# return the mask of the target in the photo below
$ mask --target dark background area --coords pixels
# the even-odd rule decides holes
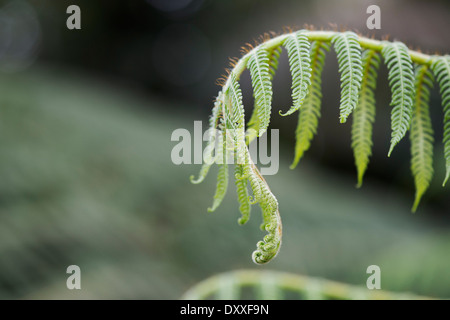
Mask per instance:
[[[205,213],[212,199],[216,172],[211,173],[204,185],[194,186],[189,183],[188,176],[197,172],[198,166],[175,166],[170,162],[171,132],[177,128],[193,128],[193,120],[207,121],[215,95],[221,88],[215,83],[229,65],[229,58],[241,56],[241,47],[258,39],[265,32],[283,32],[284,27],[301,28],[305,23],[326,29],[333,25],[380,38],[387,36],[430,54],[450,52],[449,37],[450,18],[448,1],[415,1],[175,0],[119,1],[14,0],[0,2],[0,83],[2,87],[0,169],[0,298],[178,298],[189,286],[211,274],[238,268],[254,268],[249,258],[255,243],[262,235],[258,228],[260,215],[255,206],[250,224],[241,228],[237,224],[238,211],[233,189],[219,211],[210,216]],[[330,49],[323,74],[323,109],[318,133],[305,157],[294,171],[287,169],[293,156],[296,116],[282,117],[276,111],[290,107],[291,84],[286,52],[282,53],[274,84],[273,116],[270,127],[280,129],[281,147],[280,174],[267,179],[279,200],[286,227],[282,251],[270,268],[323,277],[356,284],[365,284],[365,267],[374,261],[383,268],[385,289],[414,292],[427,295],[449,296],[450,279],[448,253],[450,212],[449,189],[441,186],[445,171],[442,146],[442,111],[438,88],[433,89],[430,108],[435,132],[435,177],[416,214],[409,213],[414,195],[414,183],[410,172],[408,136],[397,146],[391,157],[387,157],[390,139],[390,91],[385,67],[381,65],[376,95],[377,114],[374,130],[374,150],[362,190],[355,189],[356,173],[350,142],[351,122],[339,124],[339,77],[335,53]],[[85,286],[80,294],[65,289],[65,267],[71,264],[80,264]],[[366,30],[367,6],[377,4],[381,10],[381,30]],[[81,7],[81,30],[68,30],[66,9],[71,3]],[[251,112],[252,96],[249,74],[243,73],[241,82],[247,114]]]

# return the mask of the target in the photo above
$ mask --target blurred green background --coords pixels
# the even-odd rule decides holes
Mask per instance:
[[[386,35],[429,53],[449,53],[448,32],[450,24],[448,1],[383,1],[205,0],[89,1],[12,0],[0,2],[0,299],[177,299],[195,283],[216,273],[246,268],[285,271],[365,286],[367,266],[375,264],[381,267],[382,289],[439,297],[450,297],[450,214],[449,187],[441,188],[444,171],[442,148],[442,114],[438,89],[433,88],[431,109],[436,137],[435,178],[416,215],[411,213],[414,186],[409,167],[409,142],[406,137],[388,159],[390,96],[385,66],[380,71],[377,92],[377,118],[374,130],[374,153],[362,189],[355,189],[356,177],[350,145],[350,124],[339,124],[339,79],[334,51],[329,52],[323,76],[323,116],[311,149],[294,172],[288,168],[293,154],[296,117],[282,118],[275,112],[270,126],[280,129],[281,146],[279,174],[265,177],[279,201],[284,228],[283,244],[277,259],[264,266],[255,266],[250,257],[256,243],[265,234],[259,229],[260,215],[256,206],[246,226],[237,225],[238,205],[232,183],[222,206],[212,214],[205,211],[212,202],[216,169],[202,185],[190,185],[189,176],[198,172],[199,165],[173,165],[170,158],[172,131],[178,128],[193,130],[193,120],[206,121],[219,87],[214,83],[228,65],[228,57],[240,57],[240,47],[268,31],[280,32],[284,26],[301,27],[305,23],[326,28],[332,23],[381,38]],[[274,110],[290,106],[290,79],[287,57],[284,52],[274,82]],[[366,9],[372,3],[381,7],[381,30],[371,31],[366,29]],[[73,3],[81,7],[81,30],[68,30],[66,8]],[[81,290],[68,290],[66,268],[73,263],[81,268]],[[245,104],[251,106],[251,87],[247,73],[241,78]]]

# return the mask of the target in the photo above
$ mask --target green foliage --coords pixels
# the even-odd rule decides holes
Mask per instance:
[[[244,224],[248,221],[250,217],[251,205],[249,197],[247,188],[248,180],[244,175],[244,170],[245,170],[244,166],[240,165],[235,165],[235,183],[237,191],[238,199],[240,205],[239,209],[242,215],[242,217],[238,219],[239,224]]]
[[[260,48],[252,54],[248,62],[248,67],[250,71],[252,82],[255,101],[255,111],[258,117],[257,128],[253,128],[258,132],[258,136],[262,135],[267,129],[269,125],[271,113],[272,89],[269,70],[269,53],[265,50]]]
[[[223,104],[225,112],[224,111],[225,125],[225,129],[236,129],[244,127],[244,108],[242,100],[242,94],[239,83],[234,74],[230,76],[231,80],[231,84],[229,87],[228,91],[225,95]]]
[[[269,81],[272,81],[276,71],[278,67],[278,63],[280,55],[282,50],[281,45],[280,47],[276,47],[268,51],[268,55],[269,77]],[[248,138],[251,142],[257,135],[259,131],[260,122],[258,113],[258,109],[255,107],[248,123]]]
[[[433,86],[433,77],[428,66],[417,66],[415,73],[415,91],[416,93],[414,102],[410,133],[411,147],[411,169],[415,180],[416,190],[416,196],[412,211],[416,211],[422,196],[429,187],[433,174],[433,142],[434,144],[433,132],[429,110],[429,104],[430,90]]]
[[[215,211],[219,206],[226,194],[227,189],[228,185],[228,165],[224,160],[223,163],[219,164],[219,169],[217,179],[217,183],[216,192],[214,196],[214,201],[212,207],[208,208],[208,211],[211,212]],[[224,158],[226,158],[226,150],[224,150]]]
[[[447,56],[441,57],[435,57],[434,61],[432,65],[433,72],[438,83],[439,83],[444,115],[444,132],[443,137],[444,149],[446,165],[446,176],[443,183],[444,187],[450,176],[450,56]]]
[[[281,224],[281,219],[278,210],[278,204],[277,200],[269,188],[266,182],[259,172],[256,166],[252,162],[245,167],[244,176],[249,178],[250,183],[254,199],[254,203],[259,203],[262,213],[263,222],[260,229],[267,231],[268,233],[263,240],[257,243],[257,249],[252,253],[252,258],[255,263],[262,264],[268,262],[277,255],[281,242],[282,229]],[[249,157],[248,152],[246,157]]]
[[[299,113],[296,131],[296,140],[294,161],[291,166],[291,169],[295,168],[305,151],[309,149],[311,141],[317,132],[318,123],[320,116],[322,94],[321,83],[321,76],[325,60],[325,53],[329,50],[329,46],[326,42],[320,41],[313,41],[310,54],[311,56],[311,64],[312,68],[311,81],[305,101]]]
[[[379,67],[380,59],[379,55],[375,50],[364,50],[362,59],[363,63],[363,74],[358,104],[353,116],[352,133],[352,146],[354,153],[355,163],[358,174],[358,187],[362,186],[363,177],[368,165],[370,157],[372,153],[372,138],[373,124],[375,120],[375,115],[376,111],[375,104],[375,96],[374,91],[376,87],[377,71]]]
[[[381,53],[389,72],[388,79],[392,94],[391,103],[391,142],[388,157],[411,127],[411,167],[416,187],[416,195],[412,211],[416,210],[422,196],[429,186],[433,173],[433,134],[428,107],[430,89],[434,82],[429,70],[430,66],[440,86],[444,110],[444,149],[447,171],[444,185],[450,174],[450,57],[433,57],[410,50],[401,42],[379,41],[362,37],[352,32],[338,32],[301,30],[296,32],[281,35],[261,43],[242,57],[234,66],[218,97],[217,105],[222,109],[225,125],[217,125],[219,129],[240,129],[224,133],[224,151],[232,153],[239,168],[234,169],[242,218],[238,221],[243,224],[249,219],[250,205],[258,203],[261,208],[263,219],[262,229],[268,232],[263,241],[257,242],[257,249],[252,256],[255,263],[266,263],[277,254],[281,244],[281,221],[278,209],[278,202],[250,157],[247,144],[267,130],[271,117],[272,83],[282,48],[287,50],[292,78],[292,107],[284,115],[288,115],[300,110],[296,134],[295,156],[291,168],[295,167],[307,149],[317,131],[321,104],[321,76],[326,54],[331,43],[337,55],[341,83],[340,122],[344,123],[353,111],[352,142],[359,187],[362,182],[372,151],[372,129],[375,119],[375,89]],[[238,79],[247,68],[250,72],[255,102],[254,110],[244,135],[245,114]],[[226,187],[224,180],[226,169],[221,165],[213,209],[217,207],[223,198]],[[246,190],[248,184],[254,196],[250,202]],[[206,170],[202,167],[199,179],[203,180]],[[413,63],[419,66],[415,78]],[[213,120],[221,111],[213,110]],[[231,135],[233,143],[229,146],[228,142]]]
[[[290,71],[292,75],[292,94],[293,106],[284,114],[279,113],[284,116],[292,114],[300,108],[308,92],[308,89],[311,83],[311,73],[310,44],[307,37],[303,31],[299,31],[287,37],[284,43],[288,54],[289,59]]]
[[[361,47],[358,41],[358,36],[352,32],[345,32],[343,33],[337,33],[332,39],[337,56],[339,67],[339,71],[341,75],[341,90],[340,113],[340,119],[341,123],[345,123],[348,117],[353,111],[355,109],[358,102],[358,96],[361,85],[362,77]]]
[[[408,48],[402,42],[396,42],[392,43],[387,43],[381,51],[389,71],[389,83],[391,87],[392,95],[391,105],[393,105],[391,121],[392,131],[391,140],[391,144],[388,156],[391,154],[395,146],[404,136],[409,128],[411,119],[412,109],[414,98],[414,73],[411,59],[408,53]]]

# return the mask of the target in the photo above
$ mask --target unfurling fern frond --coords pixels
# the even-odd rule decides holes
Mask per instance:
[[[341,75],[341,91],[340,114],[340,119],[341,123],[345,123],[348,117],[356,107],[358,102],[358,97],[362,79],[361,47],[356,34],[352,32],[337,33],[332,39],[332,42],[337,55],[339,67],[339,71]]]
[[[269,71],[269,53],[263,49],[259,49],[251,55],[247,65],[251,75],[253,89],[253,93],[255,101],[255,111],[258,117],[257,128],[253,128],[256,130],[258,136],[262,135],[267,129],[270,121],[272,97],[272,90],[271,77]]]
[[[416,195],[412,210],[415,212],[422,196],[429,187],[433,174],[433,142],[434,144],[433,131],[429,111],[429,104],[430,90],[433,86],[433,82],[432,75],[428,66],[417,66],[415,73],[415,102],[413,107],[413,111],[411,123],[410,137],[411,143],[411,169],[414,177],[416,189]]]
[[[302,107],[299,111],[298,123],[296,130],[296,139],[294,160],[290,167],[291,169],[295,168],[304,153],[309,149],[311,141],[317,132],[318,123],[321,113],[321,99],[322,101],[321,76],[325,60],[325,55],[329,48],[329,44],[322,41],[314,41],[311,46],[310,56],[312,70],[311,79],[310,77],[311,83],[308,89],[308,93]]]
[[[253,204],[259,203],[262,212],[263,222],[261,228],[269,233],[264,237],[264,241],[259,241],[257,244],[257,249],[253,252],[252,257],[253,261],[258,264],[263,264],[268,262],[277,255],[281,245],[282,227],[281,220],[278,209],[278,202],[276,198],[270,190],[265,180],[262,176],[259,171],[250,158],[250,156],[246,148],[246,163],[244,167],[244,172],[243,177],[247,178],[250,184],[253,194]]]
[[[362,186],[363,177],[368,165],[370,157],[372,153],[372,133],[376,110],[375,107],[375,96],[374,91],[376,87],[377,72],[380,64],[380,58],[378,53],[373,50],[365,50],[363,53],[363,74],[358,104],[353,114],[352,135],[352,147],[354,152],[355,164],[357,168],[358,176],[358,187]]]
[[[388,79],[392,94],[391,103],[391,143],[388,156],[410,128],[411,150],[411,167],[416,187],[416,194],[413,211],[417,209],[420,200],[430,183],[433,173],[433,138],[428,103],[433,80],[429,68],[433,72],[440,86],[444,111],[444,150],[447,171],[444,185],[450,175],[450,57],[431,56],[408,49],[403,43],[373,40],[349,32],[301,30],[268,39],[251,50],[235,63],[216,101],[210,121],[210,128],[220,128],[222,138],[215,157],[212,152],[215,143],[215,134],[211,135],[204,155],[205,161],[197,180],[190,179],[195,183],[201,182],[205,177],[212,162],[219,163],[218,182],[211,211],[215,210],[224,198],[228,181],[228,158],[235,160],[235,181],[241,214],[238,223],[243,224],[249,220],[251,204],[259,204],[262,212],[262,230],[267,232],[263,240],[257,243],[257,248],[252,255],[253,261],[259,264],[268,262],[277,255],[281,244],[282,227],[277,200],[251,158],[248,144],[267,130],[270,121],[272,105],[272,80],[276,72],[281,51],[283,47],[287,50],[292,78],[292,106],[284,115],[299,111],[299,115],[296,136],[295,156],[291,168],[295,167],[307,149],[317,131],[322,99],[321,76],[327,52],[332,44],[337,54],[341,84],[340,109],[340,121],[344,123],[353,112],[352,137],[352,146],[358,174],[358,185],[360,187],[372,153],[372,130],[375,119],[375,90],[381,53],[388,68]],[[250,70],[254,99],[254,109],[245,131],[245,117],[239,78],[246,69]],[[412,63],[418,65],[415,76]]]
[[[264,237],[263,241],[259,241],[257,244],[257,249],[253,252],[252,257],[253,261],[258,264],[263,264],[268,262],[278,254],[281,245],[282,225],[278,209],[278,202],[276,198],[270,190],[266,182],[259,172],[255,165],[251,166],[252,173],[259,185],[255,188],[259,194],[255,194],[252,183],[252,189],[254,193],[255,199],[260,205],[262,212],[263,220],[262,229],[269,233]],[[253,181],[256,182],[254,177]]]
[[[304,99],[308,92],[308,89],[311,83],[310,76],[311,78],[311,69],[310,65],[311,61],[310,56],[310,44],[306,35],[303,30],[301,30],[291,35],[285,40],[284,45],[287,50],[289,59],[290,71],[292,75],[292,95],[293,105],[285,114],[280,113],[283,117],[291,114],[298,110],[302,105]]]
[[[394,148],[398,143],[403,138],[410,126],[414,94],[414,74],[411,57],[408,53],[408,48],[403,43],[399,42],[389,43],[388,41],[382,50],[382,54],[389,71],[388,78],[392,93],[391,105],[393,106],[391,118],[392,133],[391,138],[391,144],[388,156],[390,156]]]
[[[432,66],[433,72],[438,83],[439,83],[440,91],[442,99],[442,103],[444,115],[444,130],[443,135],[444,151],[446,166],[446,175],[443,184],[444,187],[450,176],[450,57],[449,55],[441,57],[435,57]]]

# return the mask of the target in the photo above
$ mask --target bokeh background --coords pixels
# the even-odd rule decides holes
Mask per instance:
[[[390,96],[385,66],[381,66],[377,91],[377,116],[374,132],[374,152],[362,189],[355,189],[356,176],[350,144],[350,123],[339,124],[339,78],[334,51],[328,54],[323,75],[323,115],[311,149],[295,170],[288,169],[293,153],[296,116],[281,118],[276,111],[270,126],[280,129],[281,154],[279,174],[266,177],[279,202],[284,226],[283,245],[277,259],[264,266],[254,266],[250,256],[261,236],[259,208],[254,207],[251,220],[245,227],[237,225],[238,205],[232,183],[222,206],[212,214],[206,212],[214,194],[216,169],[202,185],[190,185],[189,176],[198,172],[199,165],[173,165],[170,158],[172,130],[179,128],[193,129],[193,120],[206,121],[219,88],[215,82],[228,66],[230,57],[239,57],[241,46],[256,39],[265,32],[282,32],[284,26],[300,28],[306,23],[324,29],[333,24],[380,38],[387,35],[428,53],[449,53],[449,1],[413,1],[181,0],[84,1],[11,0],[0,2],[0,299],[177,299],[195,283],[216,273],[238,269],[280,270],[365,286],[367,266],[375,264],[381,267],[382,289],[439,297],[450,297],[450,214],[449,187],[441,188],[444,171],[442,148],[442,114],[438,89],[432,90],[431,109],[436,136],[435,178],[416,215],[410,212],[415,191],[409,163],[409,142],[407,137],[398,145],[391,158],[387,158],[390,133]],[[274,82],[274,110],[290,106],[290,78],[286,56],[283,52]],[[381,30],[366,29],[367,7],[375,3],[381,7]],[[81,267],[81,290],[68,290],[66,268],[73,263]],[[68,30],[66,8],[75,3],[81,8],[81,30]],[[241,76],[245,105],[252,106],[249,74]]]

